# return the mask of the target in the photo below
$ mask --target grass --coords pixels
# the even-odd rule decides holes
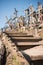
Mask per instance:
[[[14,62],[18,65],[20,65],[19,61],[17,59],[15,55],[13,58]]]

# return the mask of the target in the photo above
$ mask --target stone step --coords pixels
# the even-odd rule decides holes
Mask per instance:
[[[28,61],[35,60],[42,60],[43,58],[43,46],[41,44],[40,46],[32,47],[34,48],[27,49],[23,51],[22,52],[22,53],[27,60],[28,58]]]

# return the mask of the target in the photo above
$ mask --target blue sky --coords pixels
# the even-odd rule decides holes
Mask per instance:
[[[31,5],[33,5],[35,9],[36,7],[37,9],[37,2],[40,1],[42,4],[43,6],[43,0],[4,0],[0,0],[0,28],[4,27],[6,22],[5,16],[7,16],[9,19],[12,14],[13,16],[14,9],[15,7],[18,11],[18,16],[23,15],[24,15],[24,10],[26,9]]]

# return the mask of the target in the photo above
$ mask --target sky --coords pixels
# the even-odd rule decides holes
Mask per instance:
[[[13,14],[14,13],[14,9],[15,7],[18,11],[18,16],[24,15],[25,14],[24,11],[25,9],[29,8],[30,5],[33,5],[36,10],[37,6],[37,3],[38,1],[42,3],[43,6],[43,0],[0,0],[0,28],[3,28],[6,24],[5,25],[6,21],[5,17],[6,15],[9,19]]]

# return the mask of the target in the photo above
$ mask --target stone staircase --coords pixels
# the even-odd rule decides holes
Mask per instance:
[[[7,35],[5,33],[3,33],[3,37],[2,37],[2,40],[5,46],[6,46],[6,48],[8,50],[8,52],[10,52],[10,54],[16,57],[16,64],[18,64],[19,63],[20,65],[35,65],[34,63],[34,61],[36,61],[37,60],[37,58],[40,60],[39,58],[42,58],[43,61],[43,54],[41,55],[40,52],[39,52],[42,49],[42,51],[43,51],[43,39],[42,42],[40,41],[39,42],[36,42],[37,45],[39,43],[39,46],[35,46],[36,47],[30,48],[30,49],[28,48],[29,49],[21,50],[19,51],[19,48],[17,47],[16,43],[11,40],[11,38]],[[38,54],[38,51],[40,55],[40,56],[37,56],[37,58],[35,58],[36,60],[32,60],[34,58],[34,53],[33,52],[37,53],[36,55]],[[28,57],[28,59],[31,59],[31,60],[28,60],[26,59]],[[32,49],[33,49],[33,52],[32,52]],[[33,57],[32,57],[32,54],[33,54]],[[40,49],[39,51],[37,50]],[[36,50],[34,51],[34,49]],[[30,55],[31,55],[31,58]],[[39,48],[39,47],[41,47]],[[20,43],[20,42],[19,43]],[[22,43],[22,42],[21,42]],[[31,52],[30,51],[31,51]],[[43,53],[43,52],[42,52]],[[36,57],[36,56],[35,56]],[[15,62],[15,61],[14,61]],[[36,63],[36,62],[35,62]],[[43,63],[43,62],[42,62]],[[37,64],[36,65],[37,65]]]
[[[21,52],[20,52],[15,44],[16,43],[13,43],[9,37],[4,33],[2,39],[3,42],[8,52],[11,52],[9,53],[16,57],[17,61],[20,65],[24,64],[25,65],[29,65],[29,64],[26,60]]]

